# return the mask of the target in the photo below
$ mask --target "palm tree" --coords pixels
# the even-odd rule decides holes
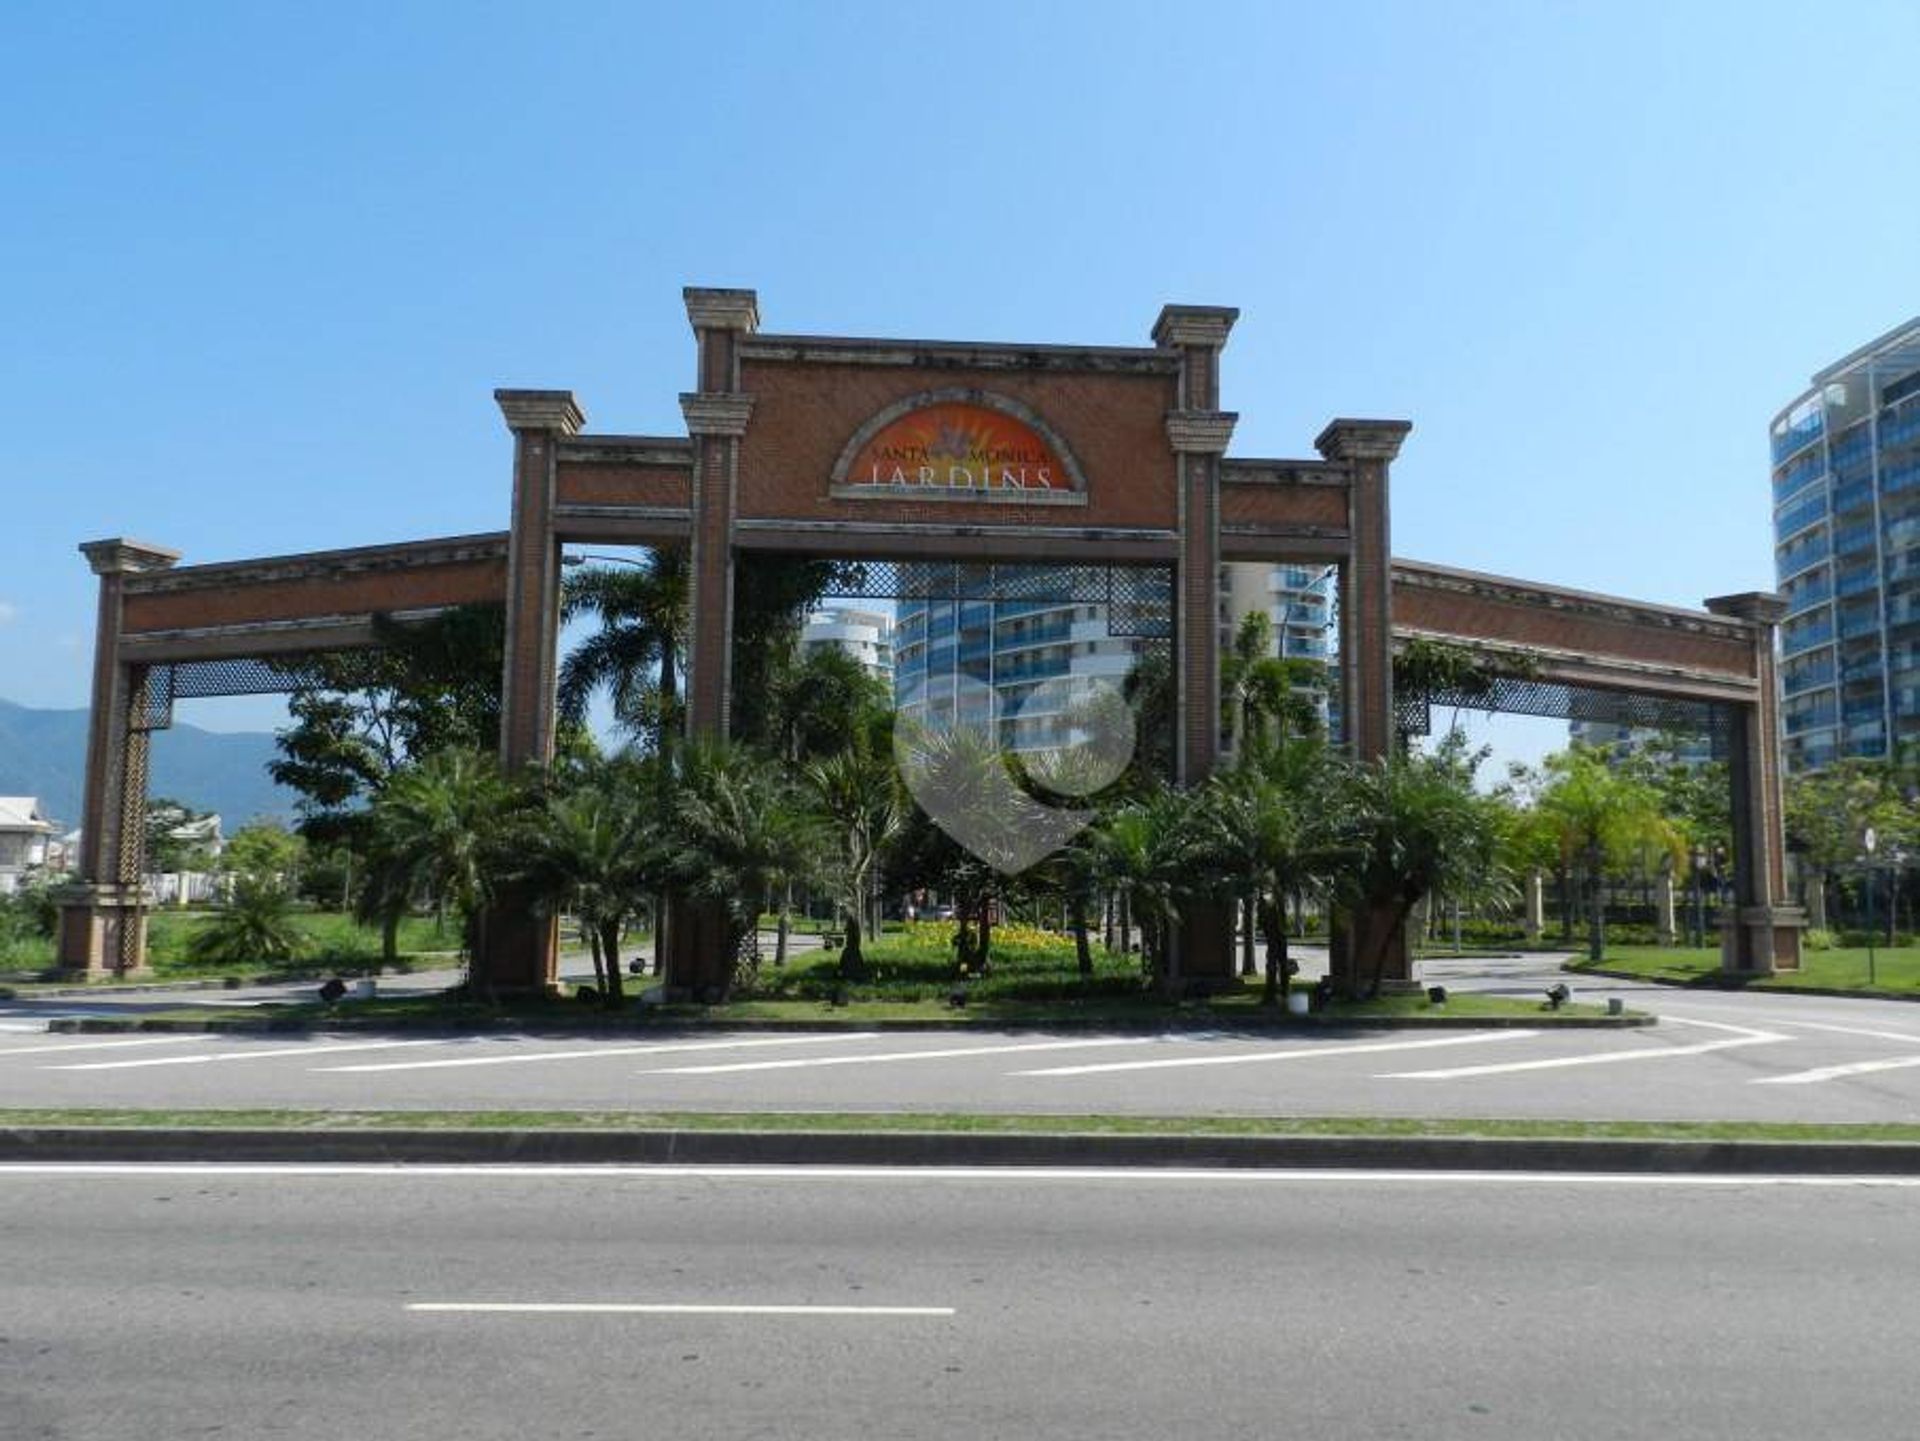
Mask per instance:
[[[443,912],[451,910],[461,918],[465,948],[477,977],[485,977],[486,910],[507,870],[502,847],[508,825],[522,799],[491,757],[475,751],[452,749],[434,753],[394,774],[371,809],[372,844],[370,889],[385,897],[425,895]]]
[[[1278,1004],[1289,992],[1287,900],[1306,885],[1333,874],[1344,855],[1334,796],[1337,762],[1318,740],[1294,739],[1244,757],[1238,766],[1213,778],[1198,811],[1208,851],[1254,909],[1267,950],[1262,1004]]]
[[[193,960],[211,964],[242,964],[295,959],[304,947],[305,937],[293,921],[293,898],[285,885],[277,877],[246,873],[236,876],[228,900],[204,928],[195,934],[188,947]]]
[[[847,931],[840,961],[840,975],[844,980],[864,976],[862,941],[863,918],[869,906],[882,852],[902,830],[906,810],[894,767],[889,756],[876,751],[857,737],[847,749],[810,765],[803,774],[810,799],[836,844],[827,870],[846,920]]]
[[[1095,826],[1087,840],[1094,853],[1094,873],[1103,888],[1117,896],[1130,922],[1141,926],[1144,964],[1155,980],[1166,981],[1172,936],[1184,905],[1203,884],[1199,838],[1190,793],[1162,789],[1119,808]]]
[[[589,566],[570,573],[562,585],[562,621],[594,617],[601,628],[578,644],[561,665],[558,684],[559,709],[563,718],[576,723],[583,719],[591,696],[603,689],[611,695],[617,720],[630,731],[652,737],[658,749],[669,745],[678,723],[679,667],[689,621],[689,558],[684,547],[651,551],[642,562],[629,566]]]
[[[727,922],[728,985],[756,928],[761,902],[770,887],[810,874],[822,847],[818,821],[774,763],[746,747],[705,740],[687,747],[680,756],[668,863],[684,894],[722,906]]]
[[[544,787],[539,804],[517,829],[512,866],[515,880],[526,885],[535,904],[545,910],[570,912],[578,918],[588,941],[599,993],[610,1010],[625,1003],[618,945],[627,922],[661,880],[664,858],[653,811],[642,799],[654,792],[645,764],[616,760],[587,763]]]
[[[1545,764],[1550,780],[1538,799],[1538,808],[1560,837],[1564,852],[1583,863],[1589,894],[1589,958],[1597,964],[1604,954],[1604,884],[1608,865],[1649,846],[1669,853],[1677,864],[1685,853],[1685,843],[1678,830],[1663,817],[1657,793],[1644,782],[1610,766],[1600,752],[1578,747],[1546,758]]]
[[[1473,792],[1471,763],[1449,748],[1439,754],[1391,756],[1344,769],[1328,814],[1338,828],[1335,845],[1345,860],[1334,876],[1340,898],[1351,908],[1385,915],[1388,922],[1377,935],[1364,997],[1378,995],[1386,952],[1421,898],[1440,891],[1464,899],[1504,895],[1507,875],[1500,859],[1500,823],[1494,802]]]

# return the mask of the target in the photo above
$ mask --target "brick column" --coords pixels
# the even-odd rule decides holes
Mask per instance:
[[[495,399],[514,438],[514,476],[509,540],[500,747],[501,768],[509,773],[548,763],[554,755],[561,556],[552,521],[558,440],[580,430],[585,418],[570,391],[496,390]],[[500,895],[486,923],[484,955],[474,957],[475,966],[497,990],[528,991],[550,987],[557,975],[558,917],[537,915],[523,897],[511,893]]]
[[[1761,591],[1711,598],[1704,603],[1711,613],[1745,620],[1752,625],[1757,693],[1754,703],[1734,708],[1729,759],[1734,856],[1735,914],[1722,917],[1722,970],[1744,976],[1799,969],[1805,911],[1787,904],[1776,634],[1788,607],[1783,597]]]
[[[1223,307],[1166,306],[1152,329],[1155,346],[1180,355],[1176,407],[1166,415],[1167,434],[1175,456],[1180,541],[1175,591],[1174,637],[1175,721],[1175,782],[1184,787],[1204,785],[1218,763],[1220,726],[1218,593],[1220,566],[1219,525],[1220,466],[1238,415],[1218,409],[1220,355],[1239,312]],[[1191,906],[1174,938],[1169,979],[1179,991],[1207,990],[1229,984],[1234,976],[1234,917],[1230,906]]]
[[[76,882],[55,892],[61,910],[57,955],[63,972],[91,981],[115,972],[129,975],[146,969],[145,943],[144,826],[147,732],[133,723],[146,698],[146,669],[128,664],[119,655],[126,577],[171,568],[180,558],[176,551],[116,538],[80,545],[99,582],[85,787]]]
[[[752,397],[739,392],[738,339],[758,328],[757,299],[753,291],[688,288],[684,293],[689,318],[698,342],[698,390],[681,395],[682,410],[694,450],[691,503],[688,689],[687,722],[689,735],[727,735],[730,708],[733,555],[732,532],[735,509],[739,444],[751,415]]]
[[[1339,573],[1339,640],[1343,738],[1354,757],[1367,763],[1389,757],[1396,743],[1391,676],[1391,559],[1389,469],[1411,427],[1406,421],[1335,419],[1315,441],[1323,458],[1345,465],[1350,475],[1349,549]],[[1392,919],[1384,913],[1354,916],[1350,925],[1337,930],[1331,958],[1332,977],[1343,991],[1351,992],[1359,978],[1370,971],[1373,956],[1384,943],[1385,957],[1381,967],[1382,989],[1408,989],[1417,983],[1404,927],[1382,941]]]
[[[688,736],[726,738],[730,724],[733,569],[733,537],[740,442],[751,416],[753,400],[739,389],[738,340],[758,328],[757,296],[752,290],[689,288],[683,292],[689,319],[698,343],[697,390],[681,394],[681,405],[694,452],[689,563],[689,642],[686,721]],[[697,997],[725,992],[731,980],[732,957],[725,952],[726,922],[719,907],[675,901],[670,910],[665,948],[665,983],[670,994]]]

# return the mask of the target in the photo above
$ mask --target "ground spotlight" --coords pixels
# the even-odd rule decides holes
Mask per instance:
[[[325,981],[318,989],[319,998],[329,1006],[336,1004],[347,993],[347,986],[340,977],[334,976]]]
[[[962,984],[956,984],[950,990],[947,999],[948,1004],[951,1008],[960,1009],[965,1007],[968,1002],[967,988]]]
[[[1565,983],[1557,983],[1546,991],[1547,1007],[1552,1010],[1558,1010],[1571,999],[1571,992]]]
[[[1448,992],[1444,986],[1434,985],[1427,987],[1426,992],[1428,1002],[1433,1005],[1444,1005],[1448,998]]]

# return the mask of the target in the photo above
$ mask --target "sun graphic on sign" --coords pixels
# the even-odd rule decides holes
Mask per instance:
[[[851,483],[892,488],[924,488],[1004,492],[1042,492],[1062,488],[1068,474],[1053,450],[1031,426],[1014,417],[974,403],[940,402],[917,408],[887,424],[867,441],[844,472]]]

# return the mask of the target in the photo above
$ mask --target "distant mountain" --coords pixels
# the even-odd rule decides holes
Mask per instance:
[[[221,814],[227,834],[258,816],[291,819],[296,795],[271,781],[265,766],[277,754],[271,733],[217,733],[178,723],[153,737],[150,796],[171,798],[195,809]],[[88,713],[84,710],[41,710],[0,700],[0,794],[38,797],[43,812],[69,829],[79,823],[84,787]]]

